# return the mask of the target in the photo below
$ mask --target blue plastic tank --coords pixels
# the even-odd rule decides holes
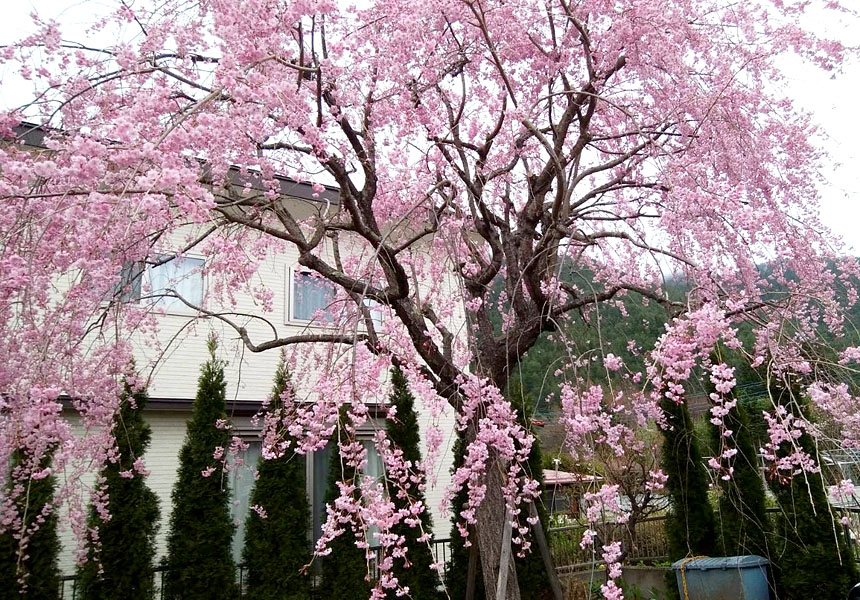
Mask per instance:
[[[675,573],[681,600],[769,600],[770,596],[767,575],[768,559],[755,555],[685,559],[673,563],[672,567]]]

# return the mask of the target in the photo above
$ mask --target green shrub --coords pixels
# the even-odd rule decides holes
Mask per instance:
[[[247,517],[243,555],[243,561],[247,567],[247,589],[244,597],[248,600],[303,600],[310,597],[310,577],[300,572],[311,560],[309,535],[310,525],[310,509],[306,492],[305,460],[289,451],[283,457],[259,461],[258,475],[251,497],[251,505],[261,507],[266,516],[265,518],[252,509]],[[269,411],[278,411],[283,407],[282,394],[293,395],[289,374],[282,359],[277,371]]]
[[[330,554],[322,559],[321,577],[316,596],[321,599],[354,600],[367,600],[370,596],[371,586],[367,578],[367,564],[364,551],[355,545],[356,540],[351,527],[347,525],[344,532],[329,543]],[[340,480],[346,483],[355,482],[360,474],[353,468],[341,462],[335,435],[330,443],[329,478],[325,501],[327,505],[333,505],[340,494],[337,484]],[[341,418],[346,418],[343,412]]]
[[[766,508],[766,499],[764,485],[760,472],[757,455],[748,423],[741,405],[737,403],[723,419],[726,428],[734,433],[727,441],[737,452],[730,463],[734,470],[729,480],[719,478],[719,485],[722,492],[719,500],[717,518],[719,535],[718,540],[718,549],[721,554],[728,556],[754,554],[765,557],[769,556],[767,536],[771,528]],[[715,445],[719,446],[722,436],[719,428],[712,425],[712,433]]]
[[[23,550],[25,558],[19,562],[19,541],[8,531],[0,536],[0,591],[10,598],[20,597],[30,600],[57,600],[60,588],[58,561],[60,546],[57,530],[57,511],[51,508],[46,519],[42,515],[43,508],[53,502],[56,488],[56,478],[51,475],[40,479],[30,479],[25,484],[29,488],[16,500],[16,507],[20,514],[24,515],[23,521],[24,531],[37,527]],[[13,471],[23,462],[19,452],[13,456]],[[51,459],[49,455],[40,463],[43,469],[50,465]]]
[[[450,553],[446,567],[446,575],[445,579],[447,591],[451,600],[464,600],[466,596],[467,577],[471,551],[477,552],[477,544],[467,547],[460,533],[456,523],[467,503],[468,497],[467,491],[464,487],[453,496],[451,503],[451,510],[455,521],[451,529],[449,549]],[[464,464],[467,445],[465,439],[465,431],[458,431],[453,448],[453,460],[452,473]],[[484,588],[479,555],[476,564],[474,600],[484,600],[486,596]],[[474,543],[474,531],[470,531],[470,538]]]
[[[716,536],[713,511],[708,498],[708,482],[689,412],[685,403],[679,404],[665,397],[660,404],[665,414],[667,426],[664,430],[663,457],[663,467],[668,479],[666,485],[671,504],[666,524],[670,558],[677,560],[688,556],[705,555],[713,556],[716,549]]]
[[[821,474],[798,474],[786,482],[774,477],[768,481],[778,503],[771,545],[771,556],[778,597],[782,600],[845,598],[850,588],[857,581],[857,570],[847,546],[842,526],[834,520],[826,495]],[[770,392],[777,406],[782,406],[794,416],[806,414],[807,401],[796,386],[781,388],[772,387]],[[805,433],[795,441],[798,448],[815,457],[815,443],[811,436]],[[783,444],[776,453],[778,458],[789,454],[788,444]]]
[[[402,521],[392,528],[392,533],[405,537],[406,558],[411,564],[407,569],[401,559],[395,559],[392,574],[396,576],[401,586],[409,588],[409,597],[415,600],[441,600],[444,596],[439,589],[441,585],[438,574],[431,567],[434,561],[432,553],[427,543],[418,541],[423,532],[432,533],[432,518],[426,509],[421,516],[421,528],[412,527]],[[387,434],[394,446],[402,450],[404,460],[410,462],[414,467],[421,463],[419,423],[414,408],[414,399],[408,388],[407,382],[401,370],[395,367],[391,372],[392,388],[389,403],[396,408],[396,418],[388,420],[386,426]],[[392,494],[392,501],[398,510],[408,508],[411,502],[425,503],[424,495],[415,482],[409,482],[404,489]],[[389,597],[395,598],[395,592],[390,592]]]
[[[227,429],[216,427],[216,421],[226,420],[226,387],[223,362],[215,358],[216,343],[210,339],[210,359],[203,365],[191,417],[187,425],[186,438],[180,451],[178,476],[172,494],[173,508],[168,539],[168,571],[165,578],[166,598],[173,600],[234,600],[236,593],[234,562],[231,553],[231,541],[234,530],[230,512],[230,495],[222,461],[212,458],[215,448],[226,448],[230,438]]]
[[[522,598],[539,599],[552,597],[551,588],[545,565],[536,541],[532,537],[532,545],[530,551],[524,556],[515,558],[518,581]],[[524,390],[519,379],[513,378],[508,389],[508,397],[516,410],[519,423],[534,434],[531,423],[531,417],[535,404],[534,398]],[[541,490],[544,486],[543,458],[539,439],[535,434],[534,441],[525,468],[530,477],[537,481]],[[538,499],[536,504],[540,523],[546,533],[549,520],[543,503]]]
[[[89,528],[98,531],[100,546],[97,551],[91,545],[88,550],[88,561],[79,571],[79,586],[82,600],[110,600],[117,598],[132,600],[148,600],[153,598],[154,589],[153,564],[155,553],[155,537],[160,516],[157,495],[147,487],[144,474],[135,471],[135,461],[142,457],[150,443],[151,431],[142,414],[148,399],[144,391],[133,392],[126,384],[113,430],[118,452],[116,460],[105,462],[100,471],[108,498],[109,520],[104,521],[92,507],[89,518]]]

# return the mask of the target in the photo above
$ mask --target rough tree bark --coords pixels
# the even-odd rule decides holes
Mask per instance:
[[[495,456],[490,459],[486,481],[487,489],[485,498],[477,512],[476,540],[479,548],[485,592],[487,600],[520,600],[520,593],[513,553],[507,553],[507,584],[504,599],[496,597],[497,584],[501,572],[502,548],[507,511],[503,491],[506,468],[499,457]]]

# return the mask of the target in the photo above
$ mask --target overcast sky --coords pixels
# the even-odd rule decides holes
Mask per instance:
[[[784,70],[788,78],[786,93],[794,99],[799,109],[809,111],[822,128],[820,144],[830,155],[833,164],[825,169],[827,184],[822,190],[822,217],[825,223],[856,250],[860,250],[860,151],[857,146],[860,139],[860,121],[858,101],[860,94],[860,60],[853,58],[845,63],[839,73],[825,73],[796,59],[783,59]],[[0,45],[9,43],[24,36],[33,29],[29,14],[36,11],[44,18],[54,18],[62,23],[64,32],[78,32],[107,7],[116,5],[109,0],[5,0],[0,28]],[[817,32],[837,37],[847,46],[860,50],[860,17],[822,18],[812,21]],[[7,107],[20,104],[26,98],[27,90],[17,85],[9,85],[9,79],[0,66],[0,106]]]

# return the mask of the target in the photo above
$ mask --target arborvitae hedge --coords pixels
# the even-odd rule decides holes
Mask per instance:
[[[167,588],[165,597],[174,600],[234,600],[236,596],[235,569],[231,551],[231,541],[234,530],[230,512],[230,493],[222,462],[213,458],[215,447],[226,448],[229,442],[229,432],[216,426],[216,420],[226,419],[226,387],[223,362],[215,358],[215,342],[210,340],[210,359],[203,365],[186,437],[180,452],[178,476],[172,494],[173,508],[168,539],[167,575],[164,580]],[[210,468],[215,469],[205,478],[202,473]]]
[[[732,459],[733,472],[729,480],[718,479],[722,494],[719,501],[719,510],[716,516],[718,532],[718,549],[721,554],[728,556],[752,554],[769,557],[767,538],[771,528],[766,508],[766,499],[763,479],[760,474],[759,464],[755,447],[746,416],[741,405],[737,404],[723,419],[727,429],[733,432],[728,443],[738,451]],[[712,437],[718,453],[722,435],[718,427],[712,426]]]
[[[433,555],[427,543],[417,541],[422,534],[420,529],[401,522],[392,529],[393,533],[404,536],[406,540],[405,545],[408,550],[406,559],[411,563],[409,567],[404,569],[403,559],[395,559],[393,572],[402,586],[409,588],[409,596],[415,600],[439,600],[445,596],[438,590],[441,584],[437,572],[431,569]],[[387,420],[387,435],[394,445],[402,450],[404,459],[414,466],[421,462],[419,425],[414,408],[414,399],[408,388],[407,382],[401,370],[395,367],[392,372],[393,389],[389,399],[390,404],[396,408],[396,420]],[[424,502],[424,495],[416,483],[411,483],[405,492],[406,498],[394,493],[391,498],[398,509],[408,509],[410,500]],[[426,510],[421,517],[422,529],[428,533],[432,533],[432,518]],[[394,591],[388,595],[395,599]]]
[[[345,531],[330,543],[331,553],[322,559],[321,578],[315,596],[323,600],[368,600],[372,587],[367,580],[367,564],[365,558],[365,551],[355,546],[355,538],[351,526],[347,525]],[[349,482],[355,481],[359,474],[353,468],[341,463],[336,437],[329,443],[330,453],[328,487],[324,501],[331,506],[340,495],[337,481]]]
[[[265,519],[252,509],[247,517],[242,561],[246,564],[247,590],[244,596],[247,600],[305,600],[310,598],[311,586],[310,576],[299,571],[311,561],[309,532],[310,528],[310,509],[306,492],[305,460],[291,451],[279,458],[259,461],[258,477],[251,495],[250,506],[259,505],[266,513]],[[270,409],[279,410],[282,406],[282,394],[294,394],[286,366],[282,360],[276,373]]]
[[[529,555],[515,559],[519,587],[522,598],[533,600],[552,597],[551,589],[542,557],[534,539]],[[451,600],[463,600],[466,594],[468,567],[472,548],[466,548],[455,522],[452,527],[450,537],[450,557],[446,567],[446,586]],[[518,421],[527,428],[531,428],[530,421],[532,398],[523,392],[519,379],[513,379],[510,385],[508,394],[517,413]],[[538,480],[543,488],[543,474],[542,457],[539,440],[536,436],[526,467],[532,477]],[[463,464],[466,451],[465,432],[458,432],[453,450],[454,458],[452,473]],[[476,565],[474,600],[482,600],[486,597],[479,554]],[[468,501],[467,491],[463,489],[454,496],[451,503],[451,510],[456,520]],[[538,501],[537,507],[540,520],[546,532],[548,518],[543,504]]]
[[[53,501],[56,488],[56,478],[52,475],[41,479],[29,479],[29,488],[22,496],[18,505],[19,514],[25,514],[24,527],[28,529],[38,522],[43,520],[35,533],[31,535],[25,552],[27,557],[22,563],[20,573],[18,569],[18,557],[19,543],[8,531],[0,536],[0,596],[11,598],[26,598],[30,600],[58,600],[60,587],[58,557],[60,546],[57,530],[57,521],[56,510],[52,510],[46,520],[41,518],[42,508]],[[47,467],[51,461],[50,456],[43,459],[42,468]],[[13,458],[13,466],[20,462],[20,455]],[[23,589],[18,580],[23,576],[25,581]]]
[[[708,496],[708,481],[688,409],[685,403],[678,404],[665,397],[660,403],[666,417],[667,427],[663,432],[663,468],[668,477],[666,488],[672,504],[666,523],[670,557],[673,561],[690,556],[702,555],[713,556],[717,550],[714,517]]]
[[[105,523],[92,508],[88,525],[99,532],[100,549],[97,553],[90,546],[88,563],[79,571],[79,589],[82,600],[112,600],[116,598],[131,600],[150,600],[154,593],[153,561],[155,553],[155,539],[160,515],[157,495],[147,487],[144,475],[134,470],[135,461],[143,456],[150,443],[151,431],[142,414],[148,398],[144,391],[134,392],[126,385],[114,426],[118,455],[116,462],[106,462],[99,474],[104,477],[108,500],[108,508],[111,518]]]
[[[774,533],[771,545],[772,567],[780,600],[837,599],[845,598],[849,590],[857,581],[857,570],[847,546],[842,527],[831,512],[820,474],[799,474],[786,483],[774,477],[768,480],[779,506],[774,525]],[[807,414],[806,407],[807,402],[796,385],[791,389],[781,389],[774,386],[769,391],[776,404],[784,407],[793,415]],[[815,457],[815,442],[807,433],[796,440],[797,446]],[[783,444],[776,456],[785,456],[789,452],[788,444]]]

